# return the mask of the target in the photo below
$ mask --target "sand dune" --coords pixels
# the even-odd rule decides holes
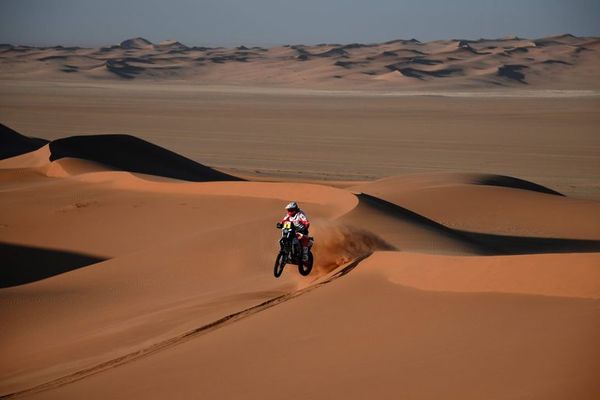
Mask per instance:
[[[71,137],[52,141],[49,145],[51,154],[50,161],[56,160],[66,157],[79,158],[100,163],[119,170],[128,171],[192,181],[217,181],[238,180],[236,178],[204,166],[170,151],[134,137],[125,135],[100,135],[98,136],[89,136]]]
[[[443,40],[424,43],[414,40],[397,40],[384,43],[352,44],[287,45],[267,49],[241,46],[234,48],[189,47],[175,40],[169,40],[156,44],[140,37],[125,40],[118,45],[93,49],[56,47],[41,48],[7,45],[0,49],[0,79],[103,80],[157,80],[194,82],[201,84],[243,84],[297,87],[375,89],[454,88],[469,89],[518,88],[529,87],[539,89],[600,89],[600,77],[597,70],[599,42],[598,38],[564,35],[531,40],[516,37],[497,39],[463,40]]]
[[[397,205],[407,208],[450,227],[463,231],[493,234],[554,239],[566,238],[596,241],[600,239],[600,210],[598,202],[574,199],[560,195],[550,189],[512,178],[486,175],[437,173],[439,174],[420,174],[389,178],[362,185],[352,187],[351,190],[367,193]],[[558,242],[550,246],[556,251]]]
[[[359,205],[340,220],[351,225],[364,227],[374,232],[400,250],[407,251],[421,251],[445,254],[478,254],[487,252],[486,248],[448,228],[432,220],[372,196],[361,194],[359,198]]]
[[[76,165],[72,162],[65,162],[60,164],[62,168],[67,168],[74,171],[83,170],[89,172],[91,163],[103,165],[107,168],[184,180],[201,182],[238,180],[240,179],[204,166],[170,151],[142,140],[138,138],[126,135],[93,135],[91,136],[77,136],[55,140],[48,143],[47,148],[35,154],[35,160],[31,159],[32,155],[24,155],[4,164],[3,168],[9,168],[20,165],[28,167],[47,162],[68,158],[74,158],[86,160],[88,166]],[[47,143],[45,140],[25,137],[0,124],[3,130],[0,134],[6,139],[3,148],[7,155],[0,158],[5,158],[22,153],[30,152]],[[43,154],[49,153],[49,158],[45,160]],[[100,167],[91,167],[94,171]]]
[[[0,257],[5,261],[1,267],[0,314],[5,326],[0,335],[4,361],[0,366],[0,394],[36,398],[152,398],[201,396],[220,398],[360,398],[398,393],[411,398],[595,398],[600,391],[597,381],[598,357],[600,240],[598,201],[573,199],[536,183],[511,177],[486,174],[417,174],[344,185],[241,179],[220,172],[130,135],[73,136],[42,143],[4,128],[0,144],[10,157],[0,160]],[[315,271],[304,279],[289,265],[279,280],[271,275],[279,234],[274,225],[288,200],[297,199],[313,220]],[[323,46],[322,52],[310,51],[311,57],[336,58],[338,46]],[[365,47],[351,45],[345,52]]]
[[[394,283],[423,290],[429,290],[445,292],[476,292],[515,293],[533,295],[600,299],[600,287],[597,283],[600,278],[600,271],[597,267],[598,253],[584,254],[580,253],[562,254],[540,254],[520,256],[462,257],[447,257],[414,253],[378,252],[365,261],[361,267],[377,271]]]
[[[483,293],[453,293],[416,290],[391,281],[384,272],[387,268],[365,268],[361,265],[349,274],[325,286],[211,332],[143,358],[39,394],[30,398],[53,398],[76,397],[84,393],[96,399],[110,396],[135,397],[188,396],[190,388],[197,388],[203,396],[229,398],[278,398],[284,396],[300,398],[363,398],[367,396],[387,397],[391,392],[414,398],[509,398],[514,397],[559,399],[571,396],[592,400],[600,390],[596,377],[598,353],[594,344],[599,325],[596,300],[513,294]]]
[[[45,145],[47,141],[42,139],[26,137],[16,132],[4,125],[0,124],[0,135],[2,139],[3,146],[0,149],[0,159],[8,158],[32,152]]]
[[[120,43],[119,47],[125,49],[150,49],[154,48],[154,46],[151,42],[146,39],[139,37],[136,38],[128,39]]]

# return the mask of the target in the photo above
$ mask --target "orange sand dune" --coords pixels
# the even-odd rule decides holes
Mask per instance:
[[[427,255],[415,253],[377,252],[364,262],[363,268],[377,271],[394,283],[419,289],[447,292],[479,292],[512,293],[563,297],[600,298],[600,253],[540,254],[518,256],[466,257]]]
[[[481,399],[529,398],[562,399],[572,396],[581,399],[595,399],[600,390],[597,378],[600,355],[595,345],[600,323],[598,300],[514,294],[437,292],[416,290],[390,280],[385,265],[370,269],[360,265],[347,275],[325,286],[206,334],[191,339],[152,355],[30,397],[35,398],[72,398],[85,394],[91,398],[184,397],[194,393],[213,398],[279,398],[283,397],[324,399],[335,397],[359,399],[371,396],[386,398],[400,394],[405,397],[429,399],[440,398]]]
[[[487,249],[446,227],[412,212],[388,205],[373,197],[362,195],[359,198],[359,205],[353,210],[342,217],[341,221],[348,224],[365,228],[377,234],[400,250],[409,251],[420,251],[447,254],[477,254],[486,253]]]
[[[600,390],[596,379],[600,355],[595,344],[600,330],[600,236],[597,222],[598,202],[572,199],[530,182],[494,175],[464,174],[428,174],[401,176],[357,185],[302,183],[241,180],[130,136],[69,137],[30,147],[29,140],[13,133],[2,137],[13,156],[0,160],[0,275],[0,315],[4,324],[0,339],[4,362],[0,366],[0,394],[28,398],[162,398],[167,397],[250,398],[352,398],[401,396],[409,398],[596,398]],[[296,199],[311,217],[316,265],[310,276],[303,278],[291,264],[277,280],[272,271],[279,234],[274,225],[281,218],[285,202]],[[150,46],[136,40],[131,48]]]
[[[409,209],[450,227],[467,231],[518,236],[600,240],[600,204],[595,201],[574,199],[557,194],[550,189],[519,180],[487,175],[465,174],[418,174],[386,179],[352,187],[351,190],[373,195],[395,204]]]

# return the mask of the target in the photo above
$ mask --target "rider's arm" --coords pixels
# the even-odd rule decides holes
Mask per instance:
[[[310,223],[306,217],[307,216],[303,214],[299,217],[298,221],[306,228],[308,228],[310,224]]]

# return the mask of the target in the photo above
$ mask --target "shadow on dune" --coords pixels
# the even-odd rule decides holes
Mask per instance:
[[[587,240],[564,238],[554,238],[515,236],[464,231],[450,228],[407,209],[379,198],[362,193],[357,195],[360,201],[402,220],[410,222],[459,240],[473,249],[475,254],[488,255],[508,255],[554,253],[577,253],[600,252],[600,240]]]
[[[2,124],[0,124],[0,159],[3,159],[12,157],[36,150],[48,143],[48,141],[43,139],[29,137],[22,135]]]
[[[474,179],[473,183],[480,185],[495,186],[519,189],[533,191],[553,195],[564,196],[563,194],[538,184],[528,181],[508,176],[498,175],[493,175],[482,175]]]
[[[458,243],[460,243],[468,248],[471,253],[482,255],[494,255],[496,251],[481,243],[475,239],[464,234],[423,216],[410,210],[374,196],[363,193],[357,195],[359,202],[369,207],[396,219],[398,224],[407,223],[417,228],[422,231],[428,231],[435,235],[453,240]],[[402,240],[398,243],[393,243],[401,250],[403,249]],[[399,231],[404,229],[399,225]]]
[[[97,263],[107,259],[79,253],[65,251],[4,243],[0,243],[0,258],[2,262],[0,269],[0,288],[10,287],[20,285],[37,281]]]
[[[403,75],[407,77],[414,78],[422,80],[426,77],[431,77],[442,78],[451,76],[460,75],[463,73],[463,70],[459,68],[448,68],[431,71],[425,70],[416,69],[411,67],[404,67],[405,63],[399,63],[395,64],[387,65],[385,67],[391,71],[399,71]]]
[[[166,149],[130,135],[111,134],[107,135],[73,136],[56,140],[50,143],[51,162],[66,157],[79,158],[97,162],[111,167],[118,170],[154,175],[196,182],[215,181],[238,181],[242,179],[215,170]]]
[[[26,137],[0,123],[0,159],[16,156],[36,150],[48,143],[51,153],[50,162],[64,158],[78,158],[96,162],[118,170],[160,176],[177,179],[197,182],[216,181],[239,181],[243,179],[223,173],[189,159],[171,151],[133,136],[120,134],[74,136],[58,139],[50,142],[43,139]]]
[[[579,253],[600,252],[600,240],[588,240],[561,238],[552,238],[513,236],[462,231],[456,231],[461,234],[491,249],[495,249],[499,255],[540,254],[543,253]]]
[[[105,61],[105,68],[110,72],[122,78],[127,79],[134,79],[138,75],[144,72],[145,68],[129,64],[126,60],[115,59]]]
[[[514,65],[505,65],[498,67],[497,71],[497,75],[501,77],[505,77],[519,82],[523,84],[528,84],[525,80],[525,74],[521,71],[530,67],[523,65]]]

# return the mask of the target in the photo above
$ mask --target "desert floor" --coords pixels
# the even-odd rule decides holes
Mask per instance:
[[[178,84],[117,83],[21,82],[0,81],[0,121],[23,134],[51,139],[72,135],[118,133],[134,135],[204,164],[239,174],[313,180],[367,180],[410,173],[435,172],[467,172],[490,173],[514,176],[548,186],[562,193],[578,197],[600,199],[598,175],[600,168],[600,95],[580,97],[568,91],[500,91],[460,92],[454,91],[401,93],[283,89],[272,89],[238,86],[225,87]]]
[[[324,398],[596,399],[600,394],[600,175],[600,97],[561,91],[386,93],[124,82],[0,81],[1,152],[27,148],[0,161],[0,245],[1,267],[0,394],[26,398]],[[297,200],[311,218],[316,264],[312,275],[301,277],[295,266],[287,266],[279,279],[272,277],[279,233],[274,227],[289,200]],[[49,143],[35,142],[25,136],[47,139]],[[111,133],[136,136],[86,136]],[[160,150],[134,137],[165,147]],[[190,173],[190,180],[173,179]]]

